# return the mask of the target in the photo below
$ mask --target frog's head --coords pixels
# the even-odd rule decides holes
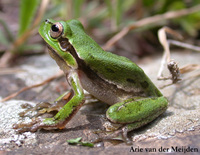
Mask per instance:
[[[66,72],[70,69],[72,68],[74,69],[78,67],[74,54],[74,49],[70,42],[68,41],[72,38],[73,34],[72,29],[71,31],[71,26],[68,22],[73,23],[82,31],[83,31],[83,27],[81,23],[80,22],[76,20],[64,22],[65,21],[55,21],[51,19],[49,19],[44,22],[41,25],[39,29],[39,32],[42,37],[46,42],[48,45],[49,53],[51,56],[57,63],[64,72]]]

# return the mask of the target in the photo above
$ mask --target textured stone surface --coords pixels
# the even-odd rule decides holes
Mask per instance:
[[[82,137],[85,142],[93,139],[98,136],[91,131],[103,128],[101,114],[105,113],[105,109],[106,105],[101,103],[85,105],[67,125],[64,130],[59,130],[47,131],[41,130],[35,133],[28,132],[21,134],[16,133],[12,128],[12,124],[22,120],[18,115],[18,113],[24,110],[19,106],[24,103],[28,103],[32,105],[41,101],[48,100],[52,101],[60,94],[61,94],[64,88],[58,91],[57,88],[64,87],[60,82],[54,80],[50,85],[33,89],[21,94],[17,99],[2,103],[0,103],[0,147],[1,153],[16,154],[29,154],[34,152],[36,154],[88,154],[110,154],[119,153],[128,154],[132,146],[128,146],[123,143],[115,144],[108,142],[97,144],[95,148],[89,148],[78,146],[69,146],[65,140],[73,138]],[[199,138],[200,112],[200,78],[192,78],[179,84],[168,87],[162,90],[163,94],[169,99],[169,106],[166,112],[159,118],[144,127],[130,133],[129,136],[133,141],[132,148],[156,148],[156,153],[160,147],[169,148],[179,146],[191,147],[200,149]],[[0,93],[0,97],[7,95],[12,92],[5,92],[8,88],[16,90],[25,85],[31,85],[42,81],[52,75],[56,74],[58,68],[55,63],[51,60],[48,55],[29,58],[20,68],[24,70],[24,72],[16,73],[13,75],[1,76],[1,81],[5,81],[6,85],[0,83],[1,88]],[[144,69],[147,74],[158,87],[168,82],[157,81],[156,78],[160,63],[161,56],[156,58],[146,59],[139,65]],[[177,52],[171,55],[179,64],[181,66],[191,63],[199,63],[200,53],[181,52]],[[17,79],[21,84],[16,84]],[[31,119],[27,118],[24,120],[28,121]]]

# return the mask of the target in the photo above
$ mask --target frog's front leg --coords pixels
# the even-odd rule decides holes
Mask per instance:
[[[107,139],[116,139],[116,137],[120,137],[125,142],[130,144],[130,140],[126,137],[128,132],[141,127],[157,118],[160,115],[167,109],[168,102],[166,98],[162,96],[158,97],[154,97],[144,98],[141,97],[133,99],[129,99],[125,101],[115,104],[108,109],[106,113],[106,117],[110,120],[109,121],[115,124],[121,124],[120,128],[116,131],[104,138]]]
[[[34,132],[42,128],[47,130],[60,128],[58,129],[63,129],[65,126],[78,111],[83,104],[84,102],[84,95],[82,87],[79,80],[78,76],[76,72],[73,72],[68,75],[68,80],[73,90],[74,95],[70,100],[70,101],[65,104],[56,115],[52,118],[37,118],[32,121],[32,122],[24,124],[23,123],[14,125],[14,128],[24,132],[25,131],[29,131]]]

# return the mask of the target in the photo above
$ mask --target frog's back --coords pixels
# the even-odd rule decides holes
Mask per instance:
[[[159,96],[163,95],[160,92],[146,75],[143,70],[134,63],[127,58],[113,54],[109,52],[104,51],[99,45],[84,32],[83,27],[75,26],[76,27],[71,26],[72,31],[74,36],[70,41],[75,49],[78,55],[81,59],[83,59],[87,66],[88,66],[101,78],[110,83],[115,85],[120,89],[140,95],[144,94],[144,96]]]

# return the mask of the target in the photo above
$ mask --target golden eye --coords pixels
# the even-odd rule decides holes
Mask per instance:
[[[61,23],[57,22],[55,23],[51,26],[51,28],[50,33],[51,37],[55,39],[59,38],[62,34],[63,30],[63,27]]]

